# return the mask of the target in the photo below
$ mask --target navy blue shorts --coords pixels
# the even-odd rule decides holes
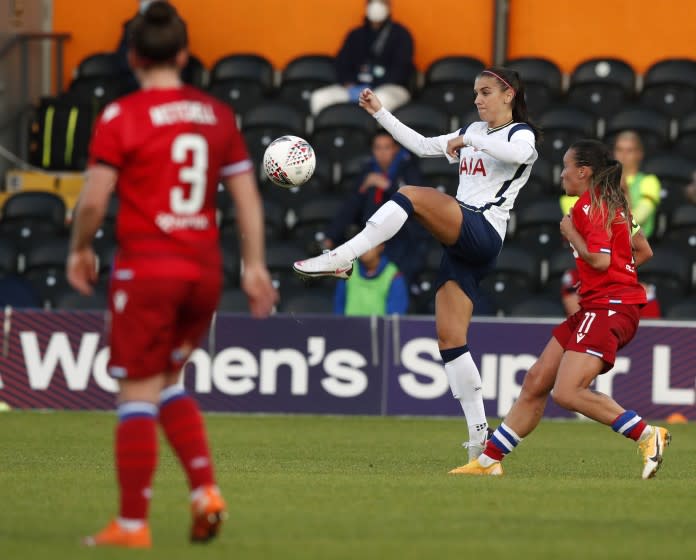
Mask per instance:
[[[460,205],[463,218],[458,240],[452,246],[443,246],[443,254],[438,275],[435,286],[435,292],[449,280],[454,280],[474,303],[478,300],[478,286],[483,277],[494,269],[496,258],[502,247],[502,239],[495,229],[485,218],[482,213],[466,209]]]

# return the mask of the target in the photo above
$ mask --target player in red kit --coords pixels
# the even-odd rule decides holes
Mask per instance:
[[[253,317],[266,317],[278,298],[264,262],[263,213],[252,166],[231,109],[196,89],[182,85],[178,73],[187,61],[187,27],[170,3],[156,1],[134,19],[131,29],[129,59],[143,89],[106,107],[94,128],[86,183],[76,210],[67,273],[71,285],[81,293],[89,294],[96,279],[95,257],[91,244],[115,187],[120,203],[116,229],[118,245],[110,286],[110,374],[119,381],[118,414],[115,448],[117,477],[120,491],[120,515],[101,532],[84,540],[90,546],[151,547],[147,515],[157,457],[157,421],[185,469],[191,490],[192,542],[204,542],[214,537],[225,514],[225,505],[215,480],[204,424],[196,403],[179,384],[181,368],[205,332],[218,303],[222,281],[221,255],[215,218],[215,195],[219,180],[226,185],[238,208],[243,267],[242,282]]]
[[[560,223],[561,232],[573,249],[580,280],[580,309],[553,330],[552,337],[539,358],[526,375],[520,395],[503,422],[490,438],[482,456],[455,470],[451,474],[488,475],[503,475],[501,462],[539,423],[549,394],[553,391],[553,398],[559,405],[612,427],[614,431],[638,442],[643,461],[642,479],[652,478],[659,468],[665,448],[672,438],[665,428],[647,425],[635,411],[624,409],[610,397],[589,388],[595,378],[613,367],[617,350],[626,345],[634,336],[638,326],[640,309],[646,302],[646,292],[637,280],[636,267],[652,257],[652,250],[642,234],[632,237],[629,206],[621,187],[621,164],[611,158],[609,150],[597,140],[583,140],[573,144],[565,154],[562,181],[566,194],[580,197],[571,211]]]

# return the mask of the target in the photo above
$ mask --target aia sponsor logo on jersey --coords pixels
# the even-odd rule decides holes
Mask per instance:
[[[460,163],[460,169],[459,171],[460,175],[467,175],[471,176],[479,173],[483,176],[487,175],[485,167],[482,159],[480,158],[469,157],[469,158],[463,157]]]

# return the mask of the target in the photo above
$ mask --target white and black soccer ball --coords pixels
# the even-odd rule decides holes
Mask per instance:
[[[310,179],[314,171],[316,163],[315,153],[311,145],[305,140],[297,136],[287,135],[278,138],[271,142],[266,149],[263,158],[263,168],[265,173],[273,183],[281,187],[290,188],[301,185]]]

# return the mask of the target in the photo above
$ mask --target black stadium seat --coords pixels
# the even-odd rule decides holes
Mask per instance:
[[[596,134],[596,120],[593,115],[583,110],[568,106],[555,108],[543,113],[539,120],[540,125],[544,132],[544,140],[539,149],[540,155],[554,164],[561,164],[563,156],[571,144],[578,140],[585,138],[593,138]]]
[[[439,107],[451,116],[457,115],[464,107],[472,106],[474,100],[473,89],[475,79],[485,67],[483,62],[475,58],[463,56],[446,56],[433,61],[427,69],[425,75],[425,84],[418,97],[419,101]]]
[[[531,298],[527,298],[510,307],[507,315],[514,317],[547,318],[561,318],[565,317],[565,312],[559,296],[555,294],[545,296],[536,296]]]
[[[495,303],[497,309],[505,310],[515,303],[527,297],[538,289],[540,280],[540,261],[537,255],[521,246],[506,245],[497,257],[495,270],[481,281],[481,289],[491,297]]]
[[[304,136],[305,117],[297,110],[286,104],[267,102],[254,107],[245,114],[243,121],[242,132],[252,157],[257,165],[261,164],[265,149],[272,141],[281,136],[286,135]]]
[[[395,110],[394,115],[402,122],[424,136],[428,137],[437,136],[451,132],[451,128],[450,117],[440,109],[420,102],[411,102]]]
[[[680,300],[689,293],[691,286],[691,264],[687,257],[672,248],[664,246],[656,246],[652,258],[638,268],[638,279],[646,283],[655,285],[659,299],[667,307]]]
[[[644,75],[643,89],[640,98],[641,104],[657,110],[670,117],[678,117],[696,110],[696,60],[684,59],[668,59],[653,64]]]
[[[518,72],[525,86],[527,106],[530,114],[533,118],[537,118],[547,107],[553,106],[562,93],[562,72],[556,64],[545,58],[526,57],[509,60],[504,66]]]
[[[14,194],[6,200],[2,210],[2,217],[0,221],[0,234],[4,238],[12,239],[17,245],[20,252],[32,246],[37,240],[48,239],[66,234],[65,225],[66,207],[62,198],[55,194],[47,192],[36,192],[26,191]]]
[[[88,78],[102,76],[119,76],[124,70],[124,69],[116,53],[110,52],[96,53],[83,59],[79,64],[75,71],[75,78]]]
[[[24,275],[33,285],[39,294],[44,304],[53,305],[58,295],[68,289],[69,289],[65,275],[65,269],[68,253],[68,239],[54,239],[52,240],[45,240],[27,250],[25,258],[25,266]]]
[[[181,74],[182,80],[185,83],[202,89],[206,87],[208,82],[208,73],[206,67],[199,58],[192,54],[189,54],[187,65],[182,70]]]
[[[449,163],[447,158],[424,158],[419,161],[419,166],[423,179],[423,185],[435,188],[442,192],[455,196],[458,188],[459,182],[458,165]]]
[[[696,159],[696,112],[694,112],[681,117],[678,122],[678,132],[677,137],[674,142],[674,147],[675,151],[691,159]]]
[[[325,55],[304,55],[291,60],[283,70],[281,83],[278,93],[279,99],[292,105],[305,113],[309,113],[309,102],[313,91],[321,87],[337,83],[338,81],[333,57]]]
[[[566,99],[568,103],[591,112],[596,115],[607,118],[634,100],[636,81],[636,73],[629,64],[621,60],[612,58],[596,58],[584,62],[578,65],[571,75],[569,88]]]
[[[604,139],[606,143],[611,144],[618,133],[628,130],[636,131],[640,135],[646,157],[651,156],[666,148],[669,142],[670,130],[669,118],[653,109],[642,107],[634,107],[623,110],[607,119]]]
[[[515,229],[513,237],[517,245],[523,245],[540,256],[547,256],[555,250],[561,247],[561,237],[559,229],[559,224],[562,217],[559,201],[557,197],[540,200],[515,210]]]
[[[642,171],[656,175],[660,179],[661,187],[661,201],[657,211],[668,215],[678,206],[688,203],[684,195],[684,188],[691,180],[693,172],[696,171],[696,162],[682,156],[667,152],[648,158],[643,162]]]
[[[376,121],[355,103],[342,103],[329,106],[322,110],[314,119],[314,131],[311,142],[318,156],[327,158],[333,162],[345,161],[349,159],[363,154],[369,151],[371,138],[377,128]]]
[[[268,60],[258,55],[248,54],[239,54],[225,57],[217,61],[210,73],[209,86],[209,92],[216,97],[232,106],[236,112],[243,117],[252,108],[267,101],[273,89],[274,81],[274,69]]]

